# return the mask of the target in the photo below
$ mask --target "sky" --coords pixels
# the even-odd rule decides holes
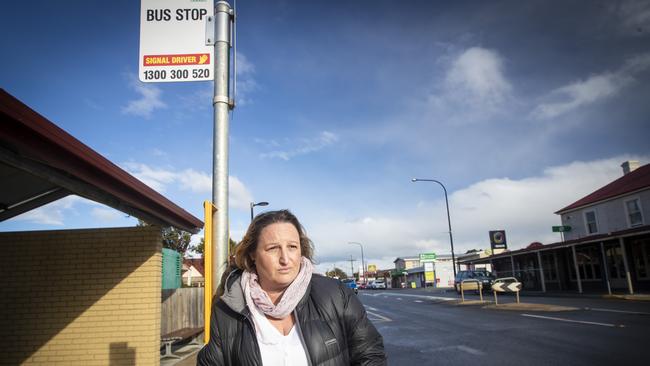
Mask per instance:
[[[561,239],[550,228],[561,223],[555,212],[622,175],[620,164],[629,159],[650,162],[650,1],[411,1],[355,0],[305,1],[241,0],[237,2],[238,95],[230,126],[229,216],[231,237],[240,240],[250,222],[250,202],[269,201],[268,207],[256,207],[256,212],[288,208],[298,216],[315,246],[317,270],[324,271],[337,266],[349,272],[351,258],[360,264],[360,247],[348,242],[362,242],[367,263],[388,269],[396,258],[428,252],[451,253],[443,188],[432,182],[410,182],[413,177],[440,180],[447,188],[455,253],[489,248],[489,230],[506,230],[509,249],[520,249],[533,242],[552,243]],[[4,4],[0,17],[0,87],[201,220],[203,202],[211,197],[212,141],[212,82],[142,83],[138,80],[140,1],[56,1],[37,0]],[[74,195],[1,223],[0,231],[134,226],[137,219]]]

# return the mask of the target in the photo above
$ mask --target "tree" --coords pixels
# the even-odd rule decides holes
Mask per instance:
[[[344,271],[337,267],[336,266],[333,270],[326,272],[326,276],[329,277],[336,277],[340,279],[343,279],[348,277],[348,276]]]
[[[173,227],[167,227],[162,229],[162,247],[174,250],[178,252],[183,256],[188,249],[191,239],[192,234],[183,230],[179,230]],[[151,225],[139,219],[137,226],[141,227],[144,226],[149,226]]]
[[[193,252],[203,255],[205,251],[205,242],[204,237],[201,237],[200,242],[191,248]],[[229,239],[229,254],[234,255],[235,246],[238,245],[236,244],[238,243],[231,239]]]

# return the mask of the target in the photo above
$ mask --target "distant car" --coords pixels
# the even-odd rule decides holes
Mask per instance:
[[[386,289],[386,284],[385,280],[375,280],[371,282],[370,287],[372,289]]]
[[[344,279],[340,282],[344,283],[344,284],[355,292],[355,294],[358,293],[358,288],[355,279]]]
[[[357,288],[360,289],[364,289],[368,288],[368,285],[365,283],[361,282],[357,284]]]
[[[456,277],[454,281],[454,287],[456,292],[460,293],[461,289],[460,287],[463,280],[478,280],[482,285],[482,290],[490,290],[495,277],[492,273],[486,270],[465,270],[457,273]],[[474,281],[464,283],[463,291],[471,290],[478,291],[478,283]]]

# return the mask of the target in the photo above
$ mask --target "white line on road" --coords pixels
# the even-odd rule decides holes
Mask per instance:
[[[622,325],[618,325],[606,323],[602,323],[576,320],[561,318],[543,316],[539,315],[525,314],[521,314],[522,316],[529,317],[559,321],[585,324],[611,327],[625,327]]]
[[[592,308],[586,307],[583,309],[588,310],[605,312],[609,312],[622,313],[640,315],[650,315],[650,313],[646,312],[627,311],[611,309],[597,308]]]
[[[420,300],[414,300],[415,303],[421,303],[424,301]]]
[[[388,298],[385,296],[390,296],[411,297],[420,298],[430,300],[452,301],[457,300],[457,298],[452,298],[436,296],[424,295],[404,294],[402,293],[398,294],[387,292],[386,293],[370,294],[365,293],[362,295],[375,297],[381,294],[384,298]]]
[[[399,297],[396,299],[400,301],[403,299],[400,297]]]
[[[393,321],[389,318],[370,311],[367,311],[367,313],[373,316],[378,318],[383,321],[388,321],[386,322]]]
[[[456,346],[449,346],[439,347],[432,350],[434,352],[441,351],[456,350],[479,356],[485,355],[485,353],[484,352],[477,349],[472,348],[468,346],[462,345],[458,345]]]
[[[364,305],[366,308],[372,311],[378,311],[378,309],[365,305]]]

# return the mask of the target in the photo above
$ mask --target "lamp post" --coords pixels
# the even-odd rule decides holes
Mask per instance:
[[[362,267],[363,272],[364,284],[367,284],[367,275],[366,277],[367,272],[365,264],[363,248],[363,246],[361,243],[357,242],[348,242],[348,244],[350,244],[359,245],[361,249],[361,253]]]
[[[443,189],[445,197],[446,207],[448,222],[449,233],[451,249],[452,260],[452,264],[454,276],[455,279],[456,275],[456,265],[454,251],[453,242],[453,238],[450,220],[449,206],[448,201],[447,191],[444,185],[439,181],[432,179],[426,179],[412,178],[412,182],[424,181],[429,182],[434,182],[440,185]]]
[[[255,202],[250,202],[250,207],[251,221],[253,220],[254,216],[254,210],[253,210],[255,206],[266,206],[270,203],[264,201],[263,202],[253,203]]]

